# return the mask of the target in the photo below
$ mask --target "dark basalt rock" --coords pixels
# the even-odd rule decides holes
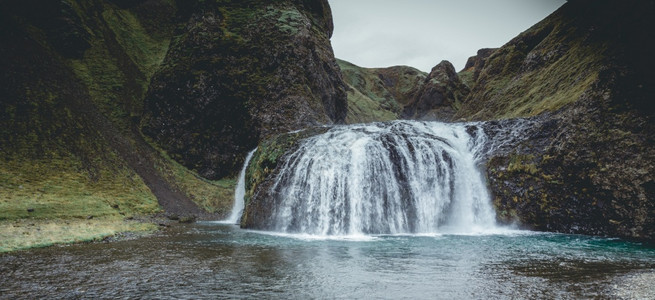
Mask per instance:
[[[347,110],[345,88],[329,42],[333,27],[329,7],[326,1],[296,1],[269,2],[263,1],[221,1],[211,4],[195,1],[185,2],[180,8],[180,16],[190,15],[186,25],[180,29],[159,72],[154,76],[145,100],[145,111],[141,130],[168,152],[173,158],[187,167],[198,171],[203,177],[215,179],[236,173],[243,162],[244,156],[262,138],[312,125],[343,123]]]

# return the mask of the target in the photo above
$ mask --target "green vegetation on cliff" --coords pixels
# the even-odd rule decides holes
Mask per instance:
[[[399,118],[404,106],[413,100],[423,84],[427,74],[411,67],[403,66],[398,66],[386,68],[363,68],[342,60],[337,60],[345,82],[348,86],[348,113],[346,117],[347,124],[394,120]]]
[[[111,2],[98,0],[78,1],[12,1],[0,2],[0,41],[0,65],[3,69],[0,95],[0,248],[5,251],[38,245],[95,239],[122,231],[152,229],[153,227],[129,220],[135,217],[161,212],[162,208],[181,215],[200,212],[186,199],[193,199],[207,211],[225,214],[231,205],[234,180],[210,182],[183,168],[149,145],[142,137],[137,126],[142,113],[143,99],[151,78],[167,51],[175,21],[176,7],[171,1],[143,1],[117,5]]]
[[[636,1],[570,1],[557,11],[492,54],[481,69],[470,96],[458,112],[458,116],[473,119],[487,119],[535,116],[533,126],[523,133],[523,140],[507,153],[498,153],[488,162],[487,173],[500,220],[509,222],[518,221],[528,227],[540,230],[615,236],[650,241],[655,240],[655,137],[653,96],[655,92],[655,80],[651,73],[655,66],[652,54],[655,37],[652,32],[644,32],[643,28],[654,28],[655,18],[652,3]]]
[[[592,89],[600,71],[607,62],[607,50],[609,41],[592,37],[595,33],[588,28],[591,24],[560,10],[524,32],[485,58],[484,65],[475,71],[474,82],[469,84],[472,88],[471,93],[455,116],[477,120],[500,119],[535,116],[545,112],[552,112],[579,99],[586,90]]]

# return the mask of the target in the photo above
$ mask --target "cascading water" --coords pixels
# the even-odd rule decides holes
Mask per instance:
[[[245,185],[245,175],[247,167],[252,157],[256,150],[256,148],[248,153],[245,159],[244,164],[240,172],[234,196],[234,202],[231,214],[228,218],[221,222],[227,223],[234,224],[238,223],[243,211],[244,207]]]
[[[335,127],[327,132],[304,140],[297,151],[290,154],[282,165],[271,191],[276,207],[271,212],[275,231],[321,235],[401,234],[408,233],[468,233],[495,228],[495,214],[491,206],[484,179],[476,166],[486,139],[484,131],[475,124],[449,124],[434,122],[395,121],[388,123],[361,124]]]

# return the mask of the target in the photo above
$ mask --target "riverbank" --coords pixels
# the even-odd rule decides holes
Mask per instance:
[[[61,244],[97,241],[110,237],[126,234],[131,235],[146,235],[156,231],[159,226],[152,220],[133,219],[129,220],[113,217],[101,217],[103,218],[81,219],[21,219],[0,221],[0,253],[33,248],[46,247]]]

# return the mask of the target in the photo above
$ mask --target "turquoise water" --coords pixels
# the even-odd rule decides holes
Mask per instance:
[[[211,223],[202,223],[175,227],[155,236],[126,241],[54,247],[0,255],[0,298],[174,298],[326,298],[371,299],[433,298],[440,299],[566,298],[654,298],[655,294],[652,284],[655,280],[655,249],[619,240],[583,236],[509,231],[498,234],[469,235],[383,236],[326,239],[268,234],[242,230],[235,226]]]

